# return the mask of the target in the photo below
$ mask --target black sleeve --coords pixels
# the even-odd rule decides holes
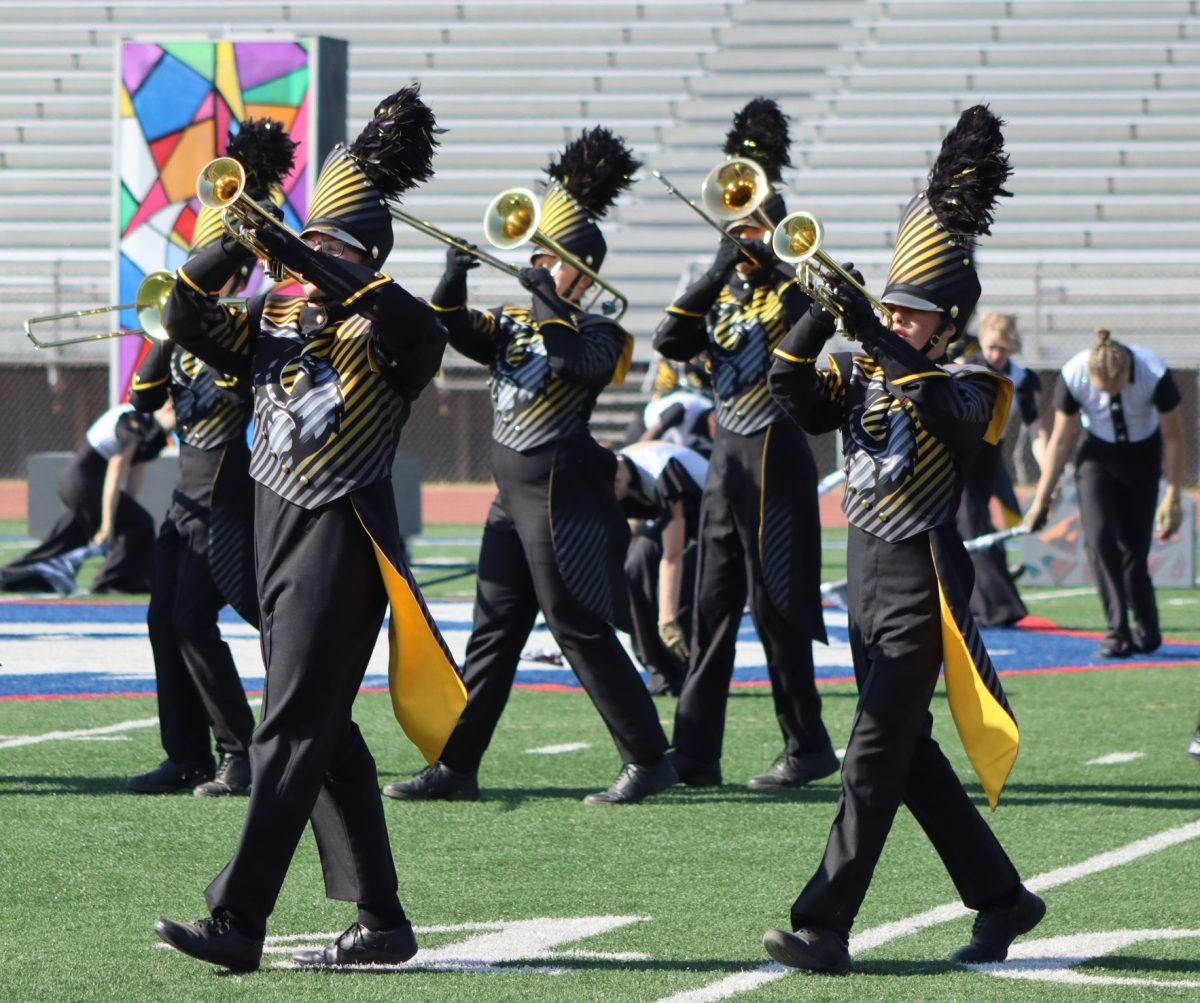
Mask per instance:
[[[353,311],[369,317],[372,322],[371,343],[383,375],[391,387],[408,400],[414,400],[440,369],[448,335],[434,310],[425,302],[413,296],[390,278],[385,283],[375,288],[361,309]]]
[[[219,302],[219,290],[241,267],[242,259],[225,251],[222,241],[218,241],[194,255],[177,270],[177,278],[163,311],[163,324],[172,340],[218,371],[241,378],[249,378],[251,371],[251,333],[247,310]]]
[[[785,356],[778,354],[778,350],[767,377],[769,391],[776,402],[801,428],[813,435],[834,431],[841,425],[846,407],[846,389],[839,366],[817,370],[814,358]]]
[[[666,314],[654,333],[653,346],[660,354],[669,359],[687,362],[705,350],[708,344],[707,315],[715,304],[724,285],[722,281],[705,274],[666,308]]]
[[[1038,404],[1038,398],[1041,388],[1040,378],[1031,370],[1026,370],[1025,376],[1015,390],[1017,406],[1022,422],[1026,425],[1030,425],[1039,419],[1040,415]]]
[[[625,344],[626,334],[622,328],[610,320],[594,315],[583,315],[577,332],[557,318],[542,322],[539,326],[551,371],[555,376],[586,386],[604,387],[610,382]]]
[[[1071,393],[1060,370],[1056,380],[1053,395],[1054,409],[1066,415],[1073,415],[1079,413],[1081,406]]]
[[[172,348],[169,342],[154,341],[134,373],[129,392],[129,402],[138,412],[154,412],[165,404],[169,394],[169,359]]]
[[[1159,412],[1170,412],[1180,405],[1182,398],[1177,385],[1169,368],[1160,379],[1156,385],[1152,399]]]
[[[686,414],[686,407],[681,403],[676,403],[663,410],[655,424],[659,435],[666,430],[679,426],[682,422]]]

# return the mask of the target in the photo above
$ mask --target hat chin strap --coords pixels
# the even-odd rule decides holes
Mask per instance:
[[[940,344],[943,335],[952,321],[948,314],[942,313],[938,326],[924,346],[919,350],[923,355],[927,355]]]

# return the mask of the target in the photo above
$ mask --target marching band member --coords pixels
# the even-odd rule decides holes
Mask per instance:
[[[861,352],[829,355],[826,368],[815,365],[835,327],[834,317],[815,306],[776,348],[770,389],[787,412],[813,434],[841,429],[847,479],[843,506],[848,522],[848,610],[859,702],[842,766],[842,791],[822,863],[791,907],[792,933],[773,929],[764,936],[764,948],[781,965],[842,974],[850,969],[849,934],[900,804],[906,804],[933,843],[967,907],[978,911],[970,944],[954,953],[956,962],[1000,962],[1015,936],[1034,928],[1045,912],[1044,903],[1021,885],[1018,874],[931,734],[930,701],[944,662],[951,708],[968,754],[994,807],[1017,752],[1017,726],[969,611],[971,565],[954,524],[962,465],[981,441],[997,442],[1009,415],[1011,383],[987,369],[946,365],[947,344],[964,328],[981,292],[972,260],[974,235],[989,232],[991,210],[1010,171],[998,119],[983,106],[974,106],[946,136],[925,190],[911,201],[902,217],[883,303],[891,310],[891,331],[879,323],[866,297],[843,282],[834,290],[849,333],[861,343]]]
[[[815,465],[804,434],[771,398],[766,384],[771,351],[811,303],[789,269],[783,270],[764,241],[766,231],[759,221],[751,217],[731,224],[728,232],[749,247],[758,265],[747,260],[732,241],[723,241],[710,269],[672,304],[655,334],[654,347],[668,359],[685,360],[709,352],[716,403],[716,432],[700,513],[695,612],[689,667],[676,711],[673,760],[683,783],[698,786],[719,784],[725,716],[738,632],[747,598],[766,655],[776,716],[784,738],[784,749],[769,771],[747,781],[753,790],[799,787],[837,771],[838,763],[822,720],[814,676],[811,642],[826,640],[819,589],[821,548]],[[789,165],[787,120],[774,101],[759,97],[735,115],[724,152],[757,160],[772,183],[779,183],[781,169]],[[760,208],[774,224],[786,215],[782,197],[773,192]]]
[[[83,558],[95,550],[105,553],[105,559],[92,582],[91,592],[144,593],[150,591],[154,533],[152,516],[136,501],[145,464],[159,455],[165,447],[176,420],[170,402],[163,403],[153,414],[140,412],[127,402],[108,409],[86,430],[84,440],[58,478],[58,496],[66,508],[41,544],[0,570],[0,591],[28,591],[49,588],[66,595],[75,590],[74,577]]]
[[[252,787],[242,835],[233,857],[205,892],[211,915],[191,924],[161,918],[154,929],[162,939],[185,954],[247,972],[260,964],[266,926],[302,832],[311,818],[329,897],[358,903],[358,919],[328,947],[294,953],[299,965],[403,963],[417,952],[412,927],[401,905],[374,761],[350,714],[389,603],[389,686],[397,719],[428,760],[435,761],[465,701],[461,680],[404,562],[390,475],[399,433],[415,399],[439,368],[446,334],[432,310],[379,270],[395,239],[386,200],[429,178],[438,129],[415,84],[384,99],[354,143],[333,148],[320,173],[301,240],[264,222],[251,228],[264,252],[303,280],[303,296],[268,293],[239,308],[220,305],[217,293],[244,261],[242,246],[227,238],[210,246],[183,265],[163,319],[177,341],[215,369],[254,382],[256,426],[249,469],[255,483],[255,551],[266,680],[262,717],[251,744]]]
[[[477,772],[510,693],[523,646],[540,608],[551,632],[610,731],[624,765],[608,790],[586,796],[588,803],[632,803],[663,790],[675,781],[655,706],[613,628],[628,625],[628,600],[622,568],[629,532],[613,494],[614,456],[591,438],[587,424],[598,394],[610,382],[624,379],[633,340],[616,322],[580,309],[580,299],[592,280],[572,265],[538,249],[523,277],[533,302],[480,311],[467,306],[467,272],[479,259],[451,246],[445,272],[431,300],[458,351],[489,369],[494,412],[490,465],[499,491],[487,516],[479,558],[473,628],[467,646],[464,673],[469,703],[438,762],[408,781],[388,785],[383,793],[401,800],[478,799]],[[600,269],[607,247],[595,218],[603,215],[639,165],[619,137],[601,127],[583,131],[546,170],[555,183],[546,196],[540,230],[593,270]]]
[[[170,397],[175,409],[180,446],[178,477],[171,506],[155,543],[154,577],[146,620],[154,657],[161,742],[168,758],[152,771],[128,778],[127,787],[137,793],[165,793],[188,788],[205,797],[245,792],[250,782],[249,748],[254,719],[229,648],[221,637],[217,614],[228,601],[249,624],[259,623],[252,550],[253,496],[246,432],[252,409],[249,381],[218,372],[170,341],[155,341],[139,365],[131,386],[130,401],[141,410],[152,410]],[[229,134],[225,152],[246,168],[248,189],[261,200],[291,171],[295,145],[278,121],[246,120],[238,132]],[[224,228],[219,211],[203,207],[197,218],[192,243],[193,255],[223,236]],[[221,293],[233,297],[245,287],[253,261],[233,275]],[[210,727],[221,759],[214,777]]]
[[[624,565],[629,589],[634,649],[638,659],[648,672],[650,693],[678,695],[688,663],[688,652],[692,630],[692,604],[695,586],[695,555],[699,518],[699,505],[709,462],[700,452],[674,442],[646,440],[626,446],[617,453],[615,493],[627,518],[644,522],[644,529],[631,538]]]
[[[1011,357],[1021,349],[1014,316],[992,311],[980,318],[978,340],[979,354],[964,357],[963,362],[984,365],[1009,379],[1013,386],[1012,411],[1029,431],[1033,454],[1040,467],[1046,438],[1040,415],[1040,378]],[[964,474],[963,494],[957,517],[958,527],[964,541],[995,532],[990,510],[992,496],[999,498],[1007,528],[1021,523],[1021,515],[1008,467],[1004,461],[1002,441],[993,445],[986,442],[980,445]],[[976,580],[971,595],[972,614],[979,626],[1011,626],[1028,613],[1008,569],[1004,545],[998,542],[990,547],[970,552]]]
[[[1108,625],[1108,634],[1096,654],[1104,659],[1154,652],[1162,643],[1155,592],[1147,561],[1156,528],[1163,541],[1175,535],[1182,522],[1183,430],[1180,392],[1169,367],[1152,351],[1114,341],[1106,328],[1099,328],[1095,345],[1076,354],[1060,370],[1054,389],[1055,416],[1041,477],[1024,522],[1034,532],[1045,523],[1052,495],[1068,459],[1074,451],[1079,513],[1088,556]],[[1159,482],[1164,473],[1168,485],[1159,503]],[[1086,432],[1076,451],[1075,446],[1080,427]],[[1137,624],[1130,629],[1129,607]]]

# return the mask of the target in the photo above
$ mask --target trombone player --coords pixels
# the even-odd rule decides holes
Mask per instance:
[[[155,663],[160,736],[167,758],[154,769],[127,779],[128,790],[148,795],[190,789],[202,797],[244,793],[250,785],[249,745],[255,722],[228,645],[221,636],[217,615],[227,602],[251,625],[259,624],[251,542],[253,502],[246,433],[253,410],[249,380],[219,372],[169,340],[155,340],[137,367],[129,397],[138,410],[152,411],[169,398],[174,403],[179,441],[179,472],[172,503],[155,542],[154,575],[146,621]],[[248,191],[266,200],[292,168],[295,145],[278,120],[246,120],[226,141],[226,154],[244,165]],[[257,259],[227,234],[220,211],[204,206],[197,217],[192,242],[192,255],[216,241],[226,240],[228,250],[244,261],[221,292],[233,296],[243,291]],[[220,760],[214,777],[212,748],[214,739]]]
[[[539,247],[521,278],[533,301],[481,311],[467,306],[467,271],[479,263],[463,246],[450,246],[445,273],[431,299],[455,349],[489,369],[494,413],[490,465],[499,490],[486,520],[479,558],[474,623],[466,651],[467,706],[439,761],[408,781],[387,785],[384,794],[402,800],[476,800],[479,796],[477,771],[507,701],[523,647],[540,607],[549,628],[610,731],[624,765],[609,789],[586,796],[588,803],[632,803],[663,790],[675,782],[656,708],[613,628],[630,626],[623,565],[629,532],[613,491],[616,458],[592,439],[587,424],[597,396],[609,382],[623,378],[633,341],[613,319],[581,310],[579,303],[592,280],[578,265],[598,270],[607,246],[595,219],[606,211],[640,164],[607,128],[584,130],[546,170],[555,182],[545,200],[541,230],[531,235]],[[515,218],[507,229],[519,229],[526,222]],[[545,253],[549,242],[564,254]],[[505,192],[492,206],[507,202]]]
[[[747,159],[762,168],[751,199],[732,189],[728,231],[710,268],[669,307],[654,336],[654,347],[666,358],[685,362],[707,351],[711,360],[716,408],[716,432],[700,512],[692,650],[676,713],[672,759],[683,784],[708,787],[722,783],[721,756],[727,700],[742,612],[747,600],[766,653],[776,717],[783,735],[784,749],[767,772],[747,780],[751,790],[793,789],[836,772],[839,766],[821,717],[821,703],[815,687],[811,642],[826,640],[819,589],[821,550],[815,464],[803,433],[770,397],[766,380],[773,349],[811,304],[791,270],[782,268],[767,244],[768,230],[786,214],[782,197],[774,189],[789,161],[788,118],[770,98],[756,98],[736,113],[723,150],[730,156]]]

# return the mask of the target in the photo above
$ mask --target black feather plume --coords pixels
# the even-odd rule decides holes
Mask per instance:
[[[419,96],[420,84],[414,83],[395,92],[377,105],[370,121],[346,151],[384,198],[391,198],[433,176],[432,159],[439,142],[435,136],[447,131],[438,127],[432,110],[422,102]]]
[[[1002,121],[983,104],[964,110],[956,124],[947,134],[929,176],[926,192],[928,203],[948,233],[970,240],[976,236],[989,233],[993,210],[999,197],[1012,195],[1002,187],[1012,172],[1001,132]]]
[[[292,171],[297,143],[291,139],[281,122],[269,118],[243,120],[237,135],[230,134],[226,146],[226,155],[239,161],[246,171],[247,186],[253,190],[265,191],[278,184]]]
[[[562,184],[563,188],[593,216],[602,217],[615,201],[620,192],[630,186],[632,174],[641,166],[641,162],[634,157],[622,139],[603,126],[598,126],[590,130],[585,129],[578,138],[567,145],[557,161],[552,160],[545,170],[549,176]]]
[[[723,150],[727,155],[753,159],[761,165],[771,181],[780,181],[782,168],[793,166],[789,155],[790,139],[788,124],[790,119],[772,98],[759,97],[752,100],[734,115],[732,128],[727,134]]]

